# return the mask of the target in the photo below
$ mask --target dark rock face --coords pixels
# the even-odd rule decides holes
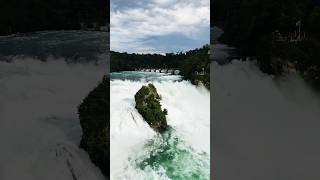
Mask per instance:
[[[136,108],[145,120],[154,130],[158,132],[162,132],[166,130],[168,126],[167,123],[166,119],[167,111],[166,109],[162,110],[161,108],[161,104],[160,103],[161,97],[157,92],[156,87],[152,84],[148,84],[148,86],[142,86],[142,87],[135,95]]]
[[[109,163],[110,157],[109,158],[110,147],[110,139],[109,135],[110,127],[109,123],[110,111],[110,106],[109,102],[110,98],[110,82],[108,77],[104,77],[102,82],[93,90],[89,93],[87,97],[83,100],[82,104],[78,107],[78,111],[80,122],[82,129],[83,133],[81,141],[80,147],[87,151],[93,163],[100,168],[103,174],[107,177],[111,176],[109,171],[110,167]]]

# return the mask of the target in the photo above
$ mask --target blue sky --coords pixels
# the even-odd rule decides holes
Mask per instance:
[[[111,50],[120,52],[139,53],[161,53],[187,51],[188,50],[198,48],[205,44],[209,44],[210,38],[210,0],[111,0],[110,43]]]

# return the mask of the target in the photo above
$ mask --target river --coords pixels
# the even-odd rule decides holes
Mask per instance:
[[[210,80],[213,85],[212,106],[211,105],[212,119],[212,131],[214,139],[213,144],[213,163],[215,168],[214,175],[216,179],[232,180],[237,179],[281,180],[284,179],[319,179],[318,163],[320,162],[320,144],[318,138],[320,135],[319,126],[320,128],[320,100],[319,93],[312,90],[298,74],[287,74],[281,77],[277,77],[261,72],[255,61],[240,61],[236,59],[231,59],[224,63],[213,61],[211,67],[212,75]],[[218,55],[228,56],[226,49],[231,49],[225,45],[218,45],[216,49]]]
[[[22,179],[27,180],[75,180],[101,180],[105,179],[98,168],[93,165],[86,152],[79,148],[80,139],[82,134],[77,112],[77,108],[84,98],[99,82],[107,71],[106,53],[109,45],[107,33],[97,32],[71,31],[46,31],[0,37],[0,141],[2,145],[0,149],[0,180]]]
[[[182,76],[161,73],[149,72],[126,72],[111,73],[110,95],[111,113],[110,123],[111,127],[110,137],[111,148],[110,152],[111,160],[111,179],[161,179],[184,180],[186,179],[203,180],[209,179],[210,171],[210,92],[203,87],[196,87],[189,82],[182,80]],[[135,108],[134,94],[143,86],[150,82],[154,84],[158,92],[162,96],[161,105],[168,110],[167,120],[168,124],[171,128],[162,135],[159,134],[152,130]]]

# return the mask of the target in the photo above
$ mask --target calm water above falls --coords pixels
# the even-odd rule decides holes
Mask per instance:
[[[106,60],[106,54],[109,47],[109,36],[107,32],[79,31],[42,31],[40,32],[29,33],[23,34],[18,34],[7,36],[0,36],[0,61],[9,60],[19,57],[38,59],[42,60],[63,59],[69,62],[78,62],[97,61],[101,56],[101,60]]]

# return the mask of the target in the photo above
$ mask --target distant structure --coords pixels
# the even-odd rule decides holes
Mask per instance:
[[[301,32],[301,21],[299,21],[296,23],[296,27],[298,27],[298,30],[296,30],[287,34],[282,34],[278,29],[273,32],[273,41],[278,42],[283,42],[296,43],[306,39],[306,34],[305,32]]]
[[[201,72],[195,71],[195,74],[198,75],[206,75],[204,68],[203,67]]]
[[[164,73],[175,75],[179,75],[180,74],[180,70],[176,69],[135,69],[135,71],[149,72],[153,72]]]

